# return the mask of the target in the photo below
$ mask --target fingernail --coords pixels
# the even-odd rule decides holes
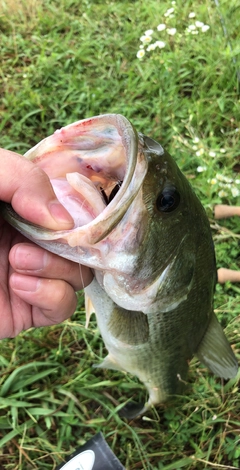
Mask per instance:
[[[14,257],[15,269],[23,271],[39,271],[43,269],[47,265],[48,253],[39,248],[32,245],[25,245],[19,245],[15,248]]]
[[[62,226],[65,225],[67,229],[72,228],[74,224],[73,220],[71,216],[64,207],[60,204],[58,200],[57,199],[52,201],[47,205],[52,216],[58,224]]]
[[[40,279],[34,277],[19,275],[21,274],[13,273],[10,279],[11,281],[11,287],[15,290],[34,292],[38,289]]]

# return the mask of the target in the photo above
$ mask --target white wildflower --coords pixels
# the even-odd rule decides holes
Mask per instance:
[[[140,45],[139,47],[140,49],[144,49],[144,45]]]
[[[211,157],[215,157],[216,155],[217,154],[213,151],[209,151],[209,156]]]
[[[226,180],[225,179],[223,175],[221,174],[216,174],[216,176],[217,180],[222,182]]]
[[[169,28],[168,30],[167,28],[167,33],[170,35],[175,35],[177,31],[176,28]]]
[[[212,420],[216,420],[217,419],[217,415],[215,413],[212,417]]]
[[[188,26],[188,30],[191,31],[196,30],[196,26],[193,24],[192,24]]]
[[[176,1],[172,1],[171,4],[174,5],[176,4]]]
[[[217,182],[216,178],[212,178],[210,181],[211,186],[212,185],[215,185]]]
[[[232,178],[230,178],[226,176],[223,177],[225,182],[230,184],[234,182],[233,181]]]
[[[160,31],[162,31],[166,29],[166,25],[164,24],[160,24],[157,26],[157,30]]]
[[[196,151],[198,150],[198,146],[197,145],[193,145],[192,148],[195,152]]]
[[[218,194],[220,198],[228,197],[226,196],[228,195],[226,191],[222,190],[220,190]]]
[[[201,28],[204,26],[204,25],[205,24],[200,21],[195,21],[195,23],[196,27]]]
[[[140,41],[144,43],[142,44],[145,44],[150,43],[152,39],[151,35],[145,36],[147,35],[143,35],[142,37],[141,35]]]
[[[197,151],[196,152],[196,156],[198,156],[198,157],[203,155],[204,153],[204,149],[202,148]]]
[[[198,166],[197,168],[197,172],[201,173],[202,172],[206,171],[206,166]]]
[[[222,148],[220,148],[220,152],[222,153],[226,153],[226,149]]]
[[[168,9],[164,15],[166,17],[170,16],[173,12],[174,14],[174,8],[173,7],[169,9]]]
[[[137,53],[137,57],[138,59],[142,59],[145,54],[145,53],[144,49],[140,49]]]
[[[156,43],[152,43],[154,44],[150,44],[147,48],[147,51],[151,51],[156,49],[157,45],[156,47]]]
[[[240,193],[239,189],[235,187],[233,187],[232,186],[231,191],[233,197],[238,197]]]
[[[147,36],[152,35],[153,34],[153,30],[152,29],[148,29],[150,30],[145,31],[144,35]]]
[[[204,24],[201,29],[203,33],[204,32],[205,32],[209,30],[211,28],[209,27],[211,26],[207,25]]]
[[[193,143],[199,143],[200,139],[198,137],[194,137],[193,139]]]
[[[236,179],[235,182],[236,184],[240,184],[240,180],[238,179]]]
[[[159,47],[161,49],[165,47],[166,45],[167,44],[163,41],[159,41],[161,40],[155,42],[156,47]]]
[[[188,16],[189,18],[193,18],[197,15],[193,12],[190,12]]]

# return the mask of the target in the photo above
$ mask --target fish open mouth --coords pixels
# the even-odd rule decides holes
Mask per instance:
[[[49,177],[58,199],[71,215],[75,224],[73,230],[56,232],[38,227],[37,234],[35,229],[34,236],[39,240],[60,240],[73,247],[78,245],[87,246],[98,243],[109,234],[122,218],[139,190],[141,186],[147,170],[147,163],[142,151],[139,151],[139,142],[138,135],[129,121],[123,115],[109,114],[82,120],[64,127],[42,141],[24,155],[43,169]],[[34,226],[18,217],[18,226],[27,237],[30,231],[33,235]]]

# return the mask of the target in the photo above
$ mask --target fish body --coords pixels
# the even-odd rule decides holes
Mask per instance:
[[[136,131],[127,119],[119,115],[103,115],[66,126],[41,142],[25,154],[49,175],[58,198],[71,214],[75,222],[74,230],[55,232],[34,226],[16,215],[11,207],[6,204],[2,210],[6,219],[26,236],[40,245],[59,255],[91,267],[95,274],[93,281],[85,290],[93,305],[102,337],[109,354],[98,367],[120,370],[136,375],[145,385],[149,393],[148,402],[125,410],[129,418],[144,413],[149,406],[164,402],[171,396],[182,392],[187,376],[189,362],[194,354],[217,375],[227,379],[235,376],[238,369],[237,361],[213,311],[213,298],[216,279],[215,254],[208,219],[200,202],[173,159],[157,142]]]

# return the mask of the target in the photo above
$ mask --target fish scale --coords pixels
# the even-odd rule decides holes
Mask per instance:
[[[91,300],[102,337],[109,354],[98,367],[125,371],[137,376],[145,385],[149,394],[149,400],[143,404],[128,404],[122,411],[123,416],[133,418],[146,412],[151,406],[167,401],[170,397],[183,392],[187,380],[188,364],[194,354],[215,374],[228,380],[237,374],[238,364],[233,352],[213,311],[213,299],[216,280],[215,254],[208,219],[200,202],[174,160],[161,145],[143,134],[137,132],[128,120],[120,115],[109,114],[79,121],[57,131],[27,152],[26,157],[44,169],[57,187],[59,178],[68,180],[67,193],[68,203],[62,196],[61,203],[66,205],[75,223],[74,229],[67,231],[51,231],[29,223],[17,215],[10,205],[2,204],[1,211],[6,220],[27,237],[52,252],[92,268],[95,275],[91,284],[85,288],[86,298]],[[59,183],[57,190],[60,195],[62,190]],[[96,199],[99,208],[94,212]],[[84,219],[81,209],[84,200]],[[79,192],[79,206],[76,199]]]

